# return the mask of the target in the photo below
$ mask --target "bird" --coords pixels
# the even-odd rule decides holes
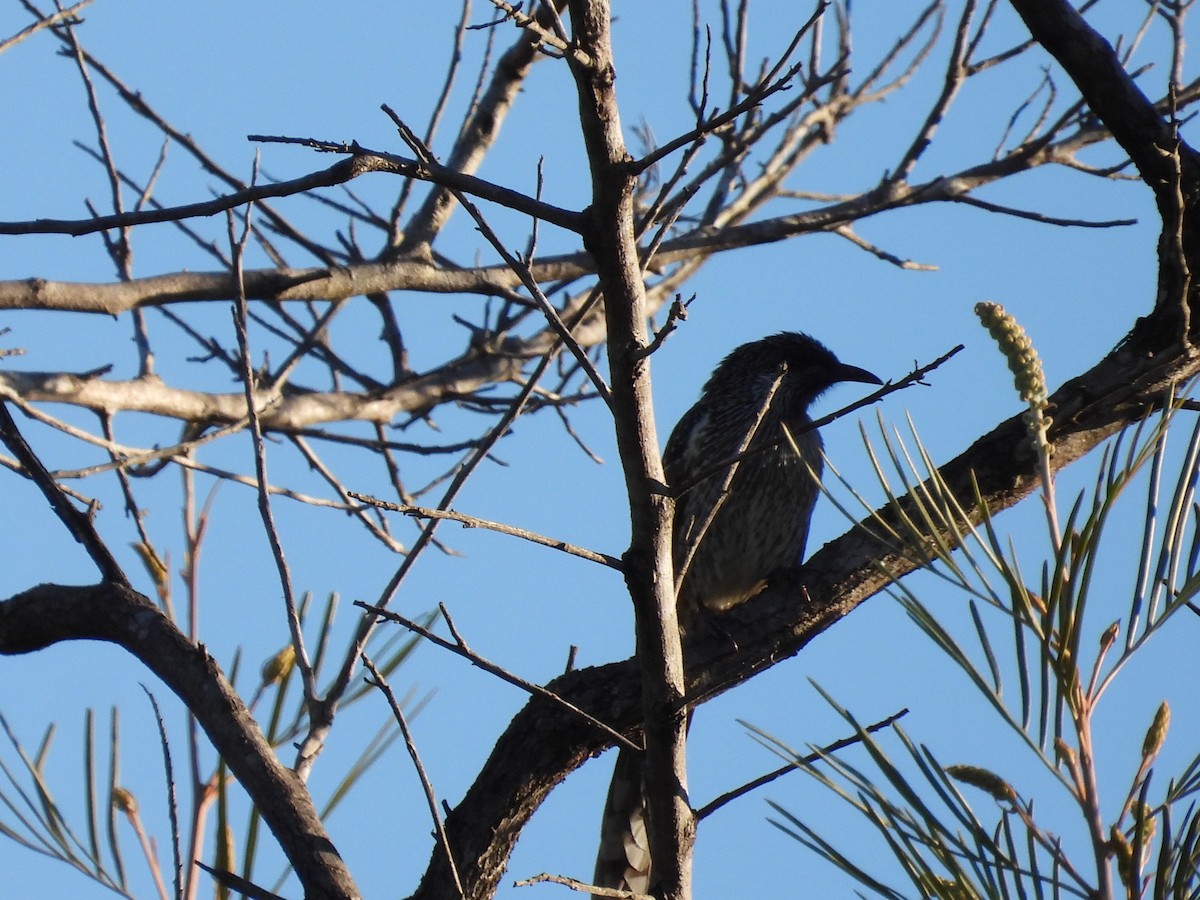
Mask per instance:
[[[822,441],[809,416],[810,405],[830,387],[843,382],[883,384],[871,371],[843,363],[817,339],[800,332],[783,332],[735,347],[716,367],[697,400],[672,430],[663,453],[663,469],[675,501],[672,547],[680,628],[685,632],[761,592],[773,571],[802,561],[822,468]],[[594,879],[595,886],[649,893],[651,870],[641,754],[622,748],[618,754],[605,805]]]

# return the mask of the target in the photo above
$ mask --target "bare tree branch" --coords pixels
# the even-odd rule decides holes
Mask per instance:
[[[298,144],[318,151],[348,154],[348,158],[324,170],[289,181],[247,186],[230,194],[207,201],[172,208],[144,210],[78,220],[39,219],[27,222],[0,222],[0,234],[25,234],[54,233],[78,236],[116,228],[218,214],[245,204],[276,197],[290,196],[344,183],[371,172],[383,172],[430,181],[453,187],[573,231],[580,229],[579,214],[535,200],[523,194],[430,162],[421,162],[390,154],[367,150],[356,145],[326,142],[313,139],[258,135],[249,135],[248,140],[266,143]]]
[[[198,719],[210,739],[268,823],[309,896],[353,900],[360,895],[339,854],[326,833],[312,801],[295,775],[280,763],[264,739],[252,715],[204,648],[191,642],[144,596],[122,585],[109,582],[84,588],[45,584],[0,602],[0,655],[31,653],[64,640],[104,640],[123,647],[161,679]]]
[[[475,666],[520,689],[534,697],[559,706],[604,734],[616,744],[640,752],[642,748],[603,722],[544,688],[518,676],[480,655],[472,649],[458,631],[444,604],[438,606],[454,640],[446,640],[413,620],[379,607],[357,601],[356,605],[372,616],[399,624],[430,642],[465,658]]]
[[[125,574],[96,530],[90,515],[79,511],[72,503],[24,439],[4,400],[0,398],[0,438],[20,463],[26,476],[34,482],[71,535],[84,547],[106,581],[127,587],[129,582]]]
[[[776,769],[722,794],[698,809],[696,813],[697,822],[700,822],[730,803],[798,769],[799,763],[791,763]],[[817,763],[827,755],[861,742],[861,738],[856,735],[840,739],[824,746],[818,751],[802,757],[803,762],[809,764]],[[888,717],[865,727],[864,731],[869,734],[874,733],[889,727],[908,713],[908,709],[903,709]]]
[[[624,568],[619,558],[586,549],[566,542],[502,523],[467,515],[451,510],[441,510],[409,505],[391,503],[363,494],[351,491],[349,496],[381,509],[396,511],[415,518],[444,519],[457,522],[468,528],[482,528],[517,537],[573,555],[592,562],[596,562],[620,571]]]
[[[464,894],[461,881],[455,868],[453,852],[446,835],[433,787],[422,763],[405,715],[392,690],[371,659],[364,654],[362,660],[364,666],[370,674],[370,681],[383,694],[402,733],[408,752],[416,770],[424,792],[434,827],[460,896]]]

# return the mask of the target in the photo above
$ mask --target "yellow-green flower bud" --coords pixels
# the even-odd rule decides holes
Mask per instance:
[[[1156,757],[1165,740],[1170,721],[1170,710],[1167,702],[1163,701],[1158,708],[1151,724],[1145,736],[1142,747],[1142,760],[1149,760]]]
[[[261,674],[264,685],[268,685],[280,682],[291,672],[295,665],[296,657],[294,647],[289,644],[265,662],[262,668]]]
[[[136,815],[138,811],[138,805],[133,793],[122,787],[117,786],[112,789],[112,793],[111,797],[113,805],[121,812],[132,815]]]
[[[151,577],[157,589],[161,589],[166,585],[169,573],[166,566],[152,546],[144,542],[135,542],[131,546],[135,550],[147,572]]]
[[[1140,840],[1144,855],[1149,849],[1157,830],[1157,820],[1154,816],[1152,808],[1147,804],[1142,803],[1135,806],[1135,833]]]
[[[953,765],[946,767],[946,773],[956,780],[983,790],[993,796],[997,801],[1006,802],[1017,802],[1017,794],[1010,784],[991,771],[979,767],[967,765]]]
[[[1134,864],[1132,848],[1124,834],[1114,825],[1110,833],[1110,846],[1116,858],[1119,877],[1124,885],[1129,885],[1132,881],[1134,870]]]
[[[1110,647],[1116,639],[1119,633],[1120,625],[1119,621],[1114,621],[1105,631],[1102,635],[1099,642],[1100,649],[1102,653]]]

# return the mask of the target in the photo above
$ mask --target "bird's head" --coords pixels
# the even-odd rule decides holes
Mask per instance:
[[[779,389],[788,402],[802,410],[832,385],[842,382],[882,384],[882,380],[867,370],[840,362],[832,352],[816,339],[799,332],[782,332],[737,347],[719,364],[705,387],[706,391],[720,389],[722,385],[771,385],[785,365],[787,367]]]

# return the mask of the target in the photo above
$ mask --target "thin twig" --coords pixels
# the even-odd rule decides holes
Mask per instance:
[[[926,365],[917,367],[898,381],[886,383],[870,394],[832,413],[814,420],[809,428],[816,429],[859,409],[873,404],[893,393],[917,385],[925,385],[924,377],[942,365],[965,348],[960,343],[947,352]]]
[[[363,509],[354,509],[348,498],[354,495],[348,490],[341,481],[300,435],[292,435],[290,439],[309,464],[346,502],[347,508],[352,509],[354,515],[368,531],[382,543],[396,553],[405,553],[405,547],[373,521]]]
[[[143,547],[149,548],[153,547],[150,535],[146,528],[143,510],[136,501],[130,477],[129,467],[122,464],[116,453],[110,451],[110,459],[118,479],[125,502],[125,512],[133,521]],[[113,427],[113,416],[101,412],[100,419],[101,428],[105,440],[115,443],[115,433]]]
[[[815,764],[827,755],[861,742],[861,735],[856,735],[838,740],[804,757],[761,776],[736,788],[718,796],[696,812],[697,823],[734,800],[770,783],[802,766]],[[872,734],[890,726],[908,713],[909,709],[905,708],[896,713],[863,729],[865,733]]]
[[[695,298],[694,293],[688,301],[683,301],[681,295],[677,294],[669,309],[667,319],[661,328],[656,331],[652,339],[645,347],[638,351],[639,356],[648,357],[658,350],[673,331],[677,328],[679,323],[687,319],[687,308]]]
[[[364,653],[361,657],[364,667],[369,671],[374,684],[384,695],[401,730],[409,755],[412,760],[423,789],[439,842],[444,852],[459,897],[465,896],[454,857],[439,809],[437,799],[431,782],[422,763],[405,715],[393,692],[370,658]]]
[[[990,212],[1017,217],[1040,223],[1064,227],[1101,228],[1119,227],[1137,225],[1137,218],[1104,220],[1090,220],[1052,216],[1044,214],[989,202],[970,195],[965,194],[951,198],[952,202],[973,206]]]
[[[607,384],[542,290],[531,270],[528,262],[520,260],[512,254],[492,229],[480,211],[464,192],[451,185],[446,185],[462,207],[475,221],[481,233],[503,259],[510,269],[517,274],[547,320],[551,328],[577,360],[606,404],[611,408],[612,404],[611,392]],[[429,150],[388,105],[383,103],[382,109],[391,118],[402,138],[422,158],[423,165],[436,165]]]
[[[0,41],[0,54],[36,33],[46,28],[73,22],[76,18],[77,13],[94,1],[92,0],[82,0],[78,3],[65,9],[60,9],[51,14],[43,16],[33,23],[10,37]]]
[[[775,81],[758,85],[748,93],[744,99],[726,111],[710,117],[688,132],[682,134],[638,160],[629,164],[630,171],[638,175],[677,150],[694,143],[705,136],[713,133],[759,105],[773,94],[786,89],[803,68],[802,63],[796,63]]]
[[[463,514],[449,509],[437,509],[406,504],[397,504],[353,491],[346,491],[348,496],[378,508],[402,513],[415,518],[448,520],[458,522],[467,528],[481,528],[516,537],[611,567],[618,571],[623,571],[623,564],[619,558],[580,547],[564,541],[506,524]]]
[[[603,464],[604,460],[587,445],[584,439],[574,428],[562,404],[556,403],[551,406],[558,417],[567,434],[590,460],[597,464]]]
[[[85,90],[88,108],[96,131],[97,141],[108,180],[114,214],[119,215],[125,212],[118,169],[107,134],[107,126],[99,105],[99,99],[73,25],[69,22],[60,30],[67,40],[71,55],[75,61]],[[124,227],[117,230],[116,238],[110,238],[107,232],[100,233],[121,280],[127,281],[132,279],[130,236],[130,228]],[[138,331],[141,324],[135,320]]]
[[[375,152],[357,145],[300,138],[259,135],[251,135],[247,138],[255,142],[297,144],[319,151],[349,154],[348,158],[326,169],[287,181],[253,185],[210,200],[180,206],[135,211],[80,220],[40,219],[23,222],[0,222],[0,234],[58,233],[76,236],[136,225],[218,214],[252,202],[304,193],[318,188],[340,185],[369,172],[387,172],[455,188],[576,232],[582,228],[582,214],[563,209],[478,178],[391,154]]]
[[[938,266],[934,264],[917,263],[886,251],[857,234],[850,225],[844,225],[833,229],[833,233],[849,241],[856,246],[870,253],[880,259],[904,270],[913,271],[938,271]]]
[[[561,34],[563,28],[561,20],[554,23],[553,30],[546,29],[532,16],[526,15],[520,11],[522,3],[512,4],[499,0],[489,0],[504,15],[500,18],[477,26],[468,26],[468,30],[478,30],[492,28],[511,20],[516,26],[536,34],[541,44],[555,48],[559,54],[552,54],[543,46],[541,50],[549,55],[570,55],[580,66],[589,67],[593,64],[590,57]],[[555,19],[558,18],[555,10]]]
[[[96,530],[90,516],[77,509],[22,436],[8,408],[8,398],[0,395],[0,439],[14,455],[23,468],[25,475],[37,485],[59,518],[76,540],[82,545],[99,569],[104,580],[127,587],[131,583]]]
[[[968,35],[976,7],[976,0],[967,0],[955,36],[941,91],[918,132],[889,177],[889,182],[898,183],[907,180],[920,158],[932,143],[935,134],[970,73],[967,66],[969,57]]]
[[[457,630],[444,604],[439,604],[439,608],[454,640],[446,640],[418,623],[386,609],[356,600],[354,605],[364,610],[370,615],[397,623],[425,639],[466,659],[476,666],[528,693],[545,699],[579,717],[601,731],[621,747],[640,753],[643,748],[598,719],[549,690],[514,674],[481,656],[470,648]]]
[[[476,445],[464,463],[455,474],[440,503],[439,508],[447,508],[472,474],[522,413],[529,399],[545,371],[561,349],[561,342],[556,342],[542,357],[520,392],[494,426]],[[324,701],[331,704],[338,702],[348,688],[357,659],[374,629],[378,617],[368,615],[360,622],[351,650],[346,655]],[[434,534],[441,520],[433,519],[428,521],[407,555],[382,591],[375,608],[383,609],[395,595],[404,579],[426,547],[434,542]],[[578,321],[591,309],[586,305],[580,312]]]
[[[463,0],[460,19],[454,30],[454,40],[449,56],[450,60],[442,87],[431,113],[424,139],[426,144],[433,144],[439,125],[448,105],[454,83],[461,63],[464,40],[468,29],[471,6],[470,0]]]
[[[316,755],[317,732],[328,724],[317,717],[318,698],[315,673],[308,657],[290,572],[271,507],[265,447],[256,394],[256,376],[252,367],[247,326],[248,304],[244,288],[243,271],[244,250],[251,232],[252,204],[247,204],[241,236],[235,235],[235,220],[231,211],[228,215],[228,227],[235,281],[238,287],[233,313],[234,325],[239,349],[248,421],[253,446],[259,510],[280,578],[289,630],[304,688],[305,701],[313,717],[309,734],[299,747],[295,770],[302,781],[306,779]],[[254,168],[257,173],[257,155]]]
[[[593,897],[615,898],[619,900],[656,900],[652,895],[616,888],[601,887],[577,880],[569,877],[547,873],[542,873],[532,877],[514,882],[513,887],[523,887],[541,883],[552,883],[562,885],[578,892],[590,893]]]
[[[802,428],[791,432],[792,438],[824,426],[864,407],[878,402],[888,395],[915,385],[925,385],[924,377],[965,348],[960,344],[930,363],[916,368],[897,382],[888,382],[872,393],[813,421]],[[691,479],[678,485],[670,485],[671,495],[677,497],[690,490],[697,484],[720,472],[733,463],[765,451],[766,447],[737,454],[698,473]]]

